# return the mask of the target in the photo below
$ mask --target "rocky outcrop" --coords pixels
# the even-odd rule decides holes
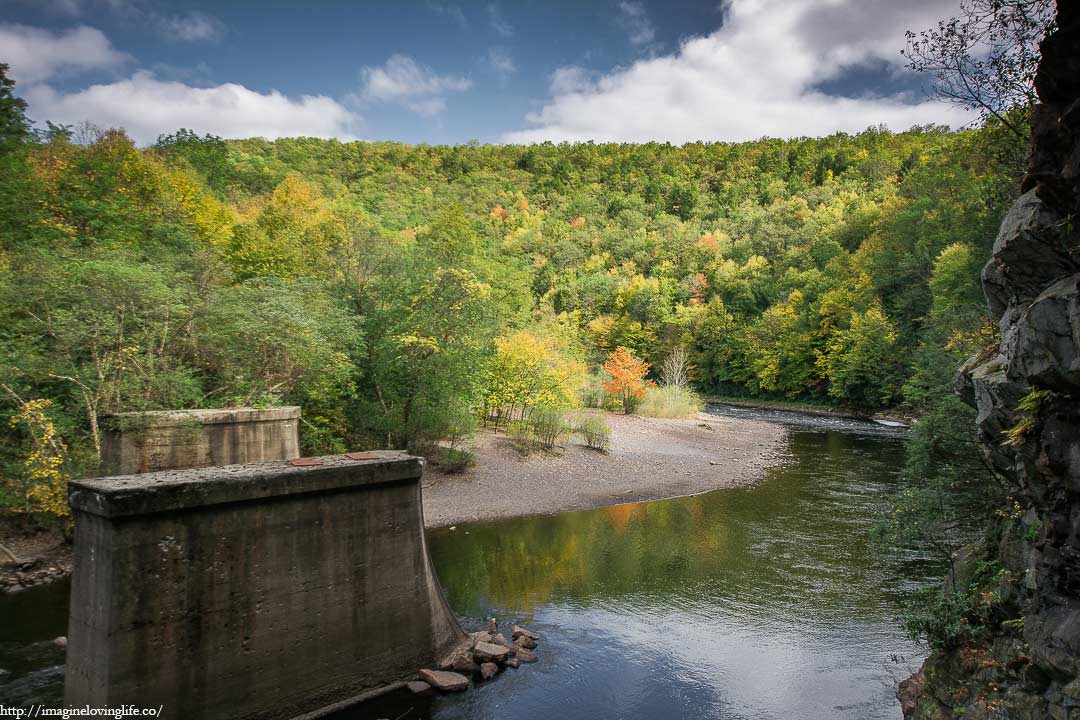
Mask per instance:
[[[1017,504],[1011,527],[991,553],[1004,569],[997,592],[1018,613],[984,646],[931,655],[920,672],[901,685],[900,698],[907,718],[1080,718],[1080,334],[1080,116],[1080,3],[1058,1],[1058,30],[1042,44],[1043,60],[1035,83],[1041,100],[1032,115],[1032,147],[1023,192],[1004,220],[982,279],[989,307],[999,322],[1001,341],[997,351],[969,360],[958,377],[958,394],[977,409],[978,436],[989,464],[1008,485]]]

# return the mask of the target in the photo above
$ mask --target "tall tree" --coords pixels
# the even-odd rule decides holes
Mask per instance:
[[[0,152],[22,144],[32,138],[31,124],[26,115],[27,105],[25,101],[14,94],[15,81],[8,76],[9,66],[0,62]]]

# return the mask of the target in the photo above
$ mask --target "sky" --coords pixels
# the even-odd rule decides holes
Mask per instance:
[[[820,136],[884,125],[896,132],[927,123],[961,127],[974,119],[967,111],[927,98],[926,79],[903,68],[904,31],[925,29],[957,13],[959,0],[544,0],[450,2],[445,0],[343,1],[232,0],[217,2],[176,2],[169,0],[0,0],[0,63],[7,63],[34,121],[124,128],[141,145],[182,127],[227,138],[305,136],[436,144],[589,141],[647,142],[742,141],[768,137]]]

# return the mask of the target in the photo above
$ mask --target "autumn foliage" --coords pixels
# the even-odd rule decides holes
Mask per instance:
[[[624,347],[619,346],[609,357],[602,367],[612,378],[603,384],[604,390],[619,399],[625,414],[631,414],[644,396],[647,389],[656,384],[646,378],[650,364],[636,357]]]

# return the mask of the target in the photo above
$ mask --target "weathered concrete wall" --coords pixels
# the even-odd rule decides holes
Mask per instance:
[[[378,452],[372,460],[331,455],[316,466],[297,466],[285,461],[73,481],[71,499],[76,524],[65,699],[67,705],[116,706],[123,703],[164,707],[167,718],[290,718],[344,700],[432,665],[463,636],[432,571],[424,538],[420,483],[423,460],[402,453]]]
[[[102,435],[102,472],[106,475],[121,475],[168,470],[293,459],[299,457],[298,426],[301,412],[298,406],[268,408],[204,409],[123,413],[109,417]]]

